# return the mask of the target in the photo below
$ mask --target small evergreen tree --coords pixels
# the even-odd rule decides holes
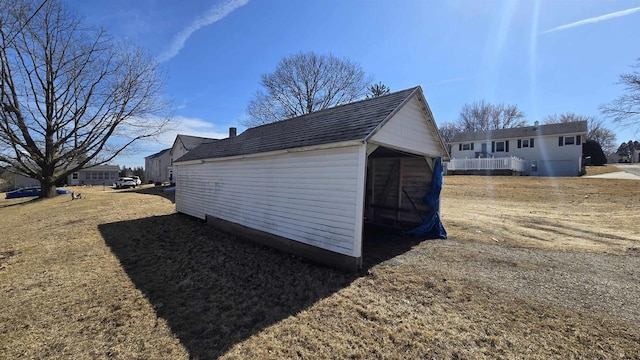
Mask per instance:
[[[589,158],[589,162],[585,162],[590,165],[599,166],[605,165],[607,163],[607,159],[602,148],[598,142],[593,140],[588,140],[583,143],[583,155],[585,158]]]
[[[377,84],[370,85],[367,89],[367,93],[366,97],[367,99],[376,97],[390,93],[390,88],[379,81]]]

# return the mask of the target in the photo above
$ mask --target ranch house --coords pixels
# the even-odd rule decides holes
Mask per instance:
[[[536,121],[535,126],[528,126],[497,130],[461,133],[455,136],[451,143],[451,160],[447,165],[447,174],[504,175],[558,176],[580,176],[583,170],[582,143],[586,141],[587,129],[587,121],[579,121],[566,123],[539,125]]]
[[[430,186],[433,170],[438,158],[448,157],[430,109],[420,87],[409,89],[347,104],[278,122],[251,128],[239,135],[198,146],[174,162],[174,173],[176,177],[176,208],[178,212],[197,217],[225,231],[336,267],[353,270],[362,266],[362,246],[365,223],[382,224],[409,228],[420,224],[430,210],[422,201]]]

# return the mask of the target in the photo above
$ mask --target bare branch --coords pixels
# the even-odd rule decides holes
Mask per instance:
[[[167,130],[171,120],[166,111],[167,105],[161,98],[164,82],[158,75],[157,64],[149,57],[131,45],[117,44],[101,30],[83,28],[79,19],[67,11],[59,1],[49,0],[30,21],[26,21],[38,4],[32,0],[20,0],[13,6],[0,9],[0,148],[0,162],[11,166],[14,171],[40,180],[44,196],[55,194],[54,182],[87,164],[95,165],[107,162],[122,153],[138,140],[157,136]]]
[[[623,85],[626,92],[611,102],[600,106],[601,113],[610,118],[621,126],[630,127],[635,127],[636,132],[640,131],[640,58],[636,58],[636,63],[632,66],[635,70],[633,72],[620,75],[619,84]]]
[[[524,117],[524,113],[518,109],[516,105],[492,104],[486,102],[484,100],[470,104],[465,104],[461,110],[457,124],[461,132],[470,132],[492,130],[511,128],[523,126],[526,124]]]
[[[312,52],[295,54],[281,60],[273,73],[262,75],[261,84],[264,90],[259,90],[249,102],[247,110],[252,119],[242,123],[246,126],[255,126],[306,114],[356,100],[363,95],[369,83],[364,72],[359,65],[346,59],[339,59],[332,55],[318,55]]]

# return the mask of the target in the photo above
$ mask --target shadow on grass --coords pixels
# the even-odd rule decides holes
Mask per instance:
[[[116,192],[116,193],[120,194],[124,193],[127,194],[131,193],[135,193],[160,196],[169,199],[173,203],[175,203],[175,191],[163,191],[169,187],[167,186],[150,186],[152,187],[145,186],[147,187],[141,187],[126,189]]]
[[[8,208],[16,206],[24,205],[37,202],[43,200],[43,199],[36,197],[31,197],[33,198],[29,198],[7,199],[3,199],[6,201],[0,201],[0,209],[3,208]]]
[[[187,348],[192,358],[215,358],[225,353],[229,348],[271,325],[303,310],[320,300],[349,285],[358,275],[323,267],[282,252],[219,232],[199,220],[180,214],[161,216],[99,225],[99,229],[107,244],[118,258],[129,277],[155,307],[157,315],[167,320],[173,332]],[[382,254],[373,258],[376,262],[394,255],[398,251],[390,251],[387,243]],[[374,253],[375,246],[368,251]]]

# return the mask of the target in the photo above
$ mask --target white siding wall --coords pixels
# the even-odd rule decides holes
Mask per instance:
[[[168,175],[167,168],[170,164],[171,158],[170,152],[168,151],[157,157],[153,158],[145,158],[145,181],[161,182],[168,181]]]
[[[482,144],[487,143],[487,152],[492,154],[496,157],[511,156],[515,156],[527,160],[527,167],[525,173],[530,175],[549,176],[578,176],[580,172],[580,159],[582,155],[582,145],[569,145],[559,146],[558,141],[559,135],[552,135],[543,137],[539,136],[534,138],[534,148],[518,148],[518,139],[509,139],[509,152],[491,152],[491,141],[474,141],[474,150],[464,150],[460,151],[457,143],[452,144],[452,158],[460,159],[469,158],[474,158],[476,152],[482,151]],[[530,170],[531,161],[538,161],[538,172],[532,172]],[[585,142],[586,134],[581,134],[581,143]]]
[[[417,96],[414,96],[404,107],[389,120],[387,124],[372,137],[371,141],[388,147],[406,151],[431,157],[438,157],[443,156],[437,131],[431,120],[428,120],[421,108]]]
[[[181,141],[175,141],[174,145],[172,148],[170,158],[170,164],[172,159],[174,162],[187,153],[187,151],[184,147]]]
[[[207,162],[193,165],[177,165],[177,181],[176,204],[177,211],[204,219],[208,215],[287,238],[350,256],[359,257],[361,252],[359,239],[362,223],[363,188],[364,174],[359,174],[359,169],[364,169],[366,154],[362,145],[353,147],[290,153],[245,159]]]

